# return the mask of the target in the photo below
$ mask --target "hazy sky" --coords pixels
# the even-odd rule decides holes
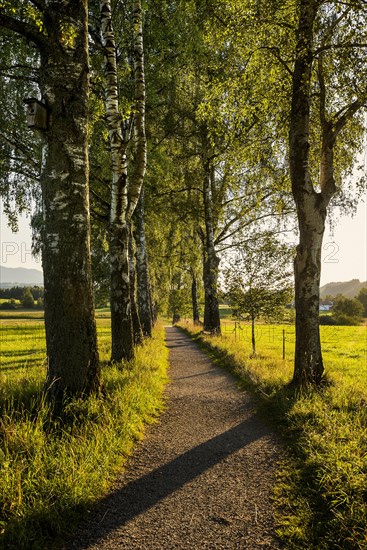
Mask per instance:
[[[325,231],[321,285],[330,282],[346,281],[356,278],[366,282],[367,275],[367,205],[361,203],[354,218],[342,217],[338,220],[335,230],[334,235],[330,235],[329,228]],[[0,218],[0,229],[1,233],[0,240],[0,251],[1,255],[0,264],[7,267],[20,267],[42,269],[40,260],[32,257],[31,252],[31,232],[29,226],[29,219],[21,218],[19,225],[19,232],[14,234],[8,228],[5,215],[1,211]]]

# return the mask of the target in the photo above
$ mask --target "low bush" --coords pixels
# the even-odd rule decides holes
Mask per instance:
[[[11,302],[4,302],[0,304],[0,310],[13,310],[17,309],[17,305]]]
[[[361,324],[361,318],[356,316],[351,316],[346,314],[340,313],[335,313],[337,314],[333,314],[334,323],[335,325],[346,326],[357,326]]]
[[[346,314],[340,313],[329,315],[320,315],[319,320],[320,325],[327,326],[359,326],[361,323],[361,318],[354,316],[350,316]]]
[[[331,315],[320,315],[319,318],[319,324],[325,326],[333,326],[337,325],[335,318]]]

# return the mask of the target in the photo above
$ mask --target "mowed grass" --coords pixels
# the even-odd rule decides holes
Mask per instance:
[[[277,531],[287,548],[323,550],[336,549],[367,549],[367,361],[366,357],[367,327],[321,327],[326,378],[325,384],[318,390],[294,391],[289,386],[293,373],[294,327],[264,325],[257,327],[257,357],[251,357],[251,340],[249,327],[243,326],[234,332],[234,323],[229,323],[228,331],[224,326],[222,338],[199,335],[199,330],[188,323],[182,323],[183,327],[202,342],[219,364],[229,367],[234,373],[242,386],[256,394],[260,408],[271,420],[284,438],[286,448],[289,452],[279,470],[278,481],[275,488],[275,501],[277,505]],[[286,337],[286,360],[282,359],[283,345],[283,329]]]
[[[100,354],[103,367],[104,394],[84,400],[73,400],[68,403],[62,419],[52,420],[48,406],[41,397],[46,370],[44,331],[42,324],[34,320],[0,326],[1,349],[0,388],[0,549],[55,549],[70,533],[74,524],[90,508],[91,504],[105,493],[114,477],[121,469],[135,442],[141,438],[146,424],[154,421],[164,406],[163,389],[167,381],[168,351],[164,343],[163,326],[157,326],[151,339],[138,348],[135,361],[117,366],[108,365],[110,350],[110,328],[108,319],[99,319],[97,323]]]

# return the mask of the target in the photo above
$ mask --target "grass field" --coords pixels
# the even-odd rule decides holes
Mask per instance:
[[[51,541],[63,534],[75,517],[103,492],[117,468],[121,466],[136,437],[140,436],[144,421],[150,421],[162,405],[161,396],[167,364],[167,351],[163,344],[162,329],[141,351],[135,364],[122,371],[107,366],[110,349],[110,322],[107,309],[97,312],[97,330],[105,383],[111,391],[110,399],[90,399],[86,405],[79,402],[70,405],[72,421],[61,430],[47,421],[47,407],[39,400],[46,370],[43,320],[30,311],[29,318],[0,319],[0,497],[3,514],[0,525],[7,548],[52,548]],[[328,383],[316,392],[295,393],[286,386],[293,376],[294,328],[289,325],[258,325],[256,331],[258,356],[251,357],[251,333],[249,325],[236,323],[226,316],[222,326],[222,337],[200,336],[218,363],[231,368],[241,384],[256,394],[260,408],[271,420],[284,438],[289,454],[280,468],[274,496],[280,510],[277,518],[278,532],[288,549],[367,549],[367,327],[321,327],[325,366]],[[199,330],[183,322],[184,327],[195,336]],[[285,337],[285,357],[283,361],[283,333]]]
[[[27,320],[21,319],[1,320],[0,328],[0,548],[36,550],[52,549],[70,533],[74,524],[106,490],[116,473],[120,471],[136,440],[141,438],[146,423],[153,422],[164,405],[163,392],[168,364],[168,351],[164,344],[163,326],[156,326],[153,337],[137,350],[135,361],[119,366],[108,366],[110,351],[110,321],[104,318],[96,319],[104,387],[103,395],[91,397],[87,400],[74,400],[68,403],[63,418],[52,421],[47,404],[41,399],[46,370],[44,323],[35,317]]]
[[[326,377],[326,383],[317,391],[294,392],[288,385],[293,372],[294,329],[289,326],[262,325],[257,327],[257,357],[251,357],[251,343],[250,328],[244,325],[240,328],[227,320],[220,337],[201,336],[198,329],[187,323],[181,325],[207,348],[218,363],[231,369],[241,385],[256,394],[260,409],[272,422],[283,438],[289,454],[280,468],[274,497],[279,511],[277,518],[278,533],[288,548],[321,550],[338,549],[367,549],[367,539],[367,327],[321,327]],[[283,330],[286,330],[286,359],[282,360]]]

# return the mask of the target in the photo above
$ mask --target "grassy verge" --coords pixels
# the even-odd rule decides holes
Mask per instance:
[[[162,394],[167,379],[168,351],[164,344],[162,326],[155,329],[153,338],[139,348],[134,361],[120,368],[107,366],[109,347],[109,325],[102,320],[98,325],[100,350],[103,362],[104,396],[70,402],[63,422],[51,422],[47,406],[42,400],[41,391],[44,378],[44,340],[32,338],[32,326],[16,349],[7,338],[5,361],[0,369],[1,408],[0,413],[0,547],[8,549],[54,549],[89,506],[106,491],[116,473],[120,471],[136,440],[141,438],[145,424],[153,421],[164,406]],[[29,363],[29,347],[32,341],[35,362]],[[16,327],[9,330],[16,342]]]
[[[192,326],[187,324],[183,327],[213,354],[219,363],[230,368],[244,386],[256,395],[261,409],[272,421],[284,438],[289,455],[280,469],[275,491],[275,499],[278,511],[277,520],[278,534],[289,549],[367,549],[367,396],[366,327],[342,327],[339,337],[330,342],[330,332],[321,332],[324,339],[324,356],[328,383],[317,391],[294,392],[289,389],[288,384],[292,375],[292,361],[283,359],[269,349],[269,343],[258,341],[258,357],[251,357],[249,346],[245,347],[243,341],[234,340],[233,336],[213,337],[202,335]]]

